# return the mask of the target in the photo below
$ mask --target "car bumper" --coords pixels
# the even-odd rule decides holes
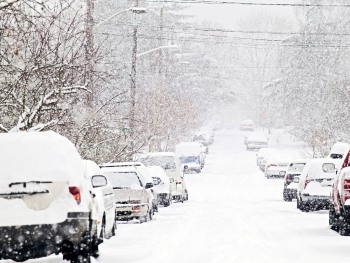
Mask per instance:
[[[126,220],[139,219],[142,217],[146,216],[149,210],[149,204],[130,204],[122,205],[116,204],[116,220]]]
[[[0,259],[11,259],[17,261],[22,261],[33,258],[37,258],[49,256],[51,254],[57,254],[61,252],[62,243],[70,243],[74,246],[79,245],[85,234],[89,229],[89,212],[80,212],[78,213],[68,213],[68,219],[63,222],[55,224],[26,225],[18,226],[0,227],[0,231],[1,235],[0,240]]]

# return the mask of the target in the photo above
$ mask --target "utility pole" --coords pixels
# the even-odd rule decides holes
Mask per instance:
[[[135,120],[135,116],[136,94],[136,83],[137,51],[137,33],[138,31],[136,18],[136,14],[134,12],[133,17],[133,32],[132,36],[133,42],[132,54],[131,67],[131,76],[130,97],[130,112],[129,117],[130,139],[130,153],[132,154],[134,150]],[[133,8],[138,7],[138,0],[135,0],[135,4]]]
[[[92,106],[94,98],[95,98],[95,91],[93,86],[93,82],[94,60],[94,31],[93,33],[94,21],[93,17],[94,7],[93,0],[87,0],[86,11],[86,54],[85,52],[86,58],[85,83],[86,87],[91,93],[89,94],[88,101],[88,106]]]

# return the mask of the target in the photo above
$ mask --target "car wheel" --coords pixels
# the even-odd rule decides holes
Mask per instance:
[[[83,239],[80,244],[76,247],[72,254],[70,258],[71,263],[91,263],[91,259],[90,256],[94,256],[96,258],[99,256],[97,232],[95,232],[94,236],[91,238],[90,234],[88,233],[85,234]]]
[[[331,229],[335,231],[339,231],[338,224],[338,220],[337,216],[335,212],[334,205],[331,204],[329,208],[329,225]]]
[[[185,190],[185,194],[183,200],[184,201],[188,201],[188,192],[189,191]]]
[[[344,219],[340,219],[339,224],[339,228],[338,230],[340,235],[343,236],[349,236],[349,232],[348,225],[345,221]]]

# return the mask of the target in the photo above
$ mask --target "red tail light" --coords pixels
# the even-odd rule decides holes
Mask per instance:
[[[77,202],[79,204],[81,202],[81,198],[80,189],[77,187],[69,187],[69,191]]]
[[[291,175],[287,174],[286,176],[286,180],[287,182],[291,182],[292,180]]]
[[[350,191],[350,180],[349,179],[345,179],[344,182],[344,190],[346,190]]]
[[[178,182],[177,180],[176,184],[182,184],[182,182]]]
[[[141,207],[139,206],[132,206],[132,210],[134,211],[141,210]]]

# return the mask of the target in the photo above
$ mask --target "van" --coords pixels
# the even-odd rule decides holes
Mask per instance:
[[[66,138],[52,131],[44,132],[28,132],[0,133],[0,165],[1,169],[0,186],[0,259],[11,259],[15,261],[24,261],[29,259],[45,257],[51,254],[62,254],[64,259],[73,262],[90,262],[90,256],[98,256],[97,216],[93,212],[93,197],[90,193],[90,187],[84,175],[84,171],[80,155],[73,144]]]
[[[179,157],[173,152],[149,152],[151,153],[139,154],[134,156],[134,160],[142,163],[147,166],[161,166],[165,171],[170,180],[171,184],[172,194],[173,200],[182,202],[188,200],[188,191],[186,187],[184,175],[183,170]]]

